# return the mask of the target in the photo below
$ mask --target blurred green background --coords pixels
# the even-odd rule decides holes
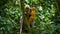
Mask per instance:
[[[25,0],[25,3],[31,6],[34,6],[36,8],[36,12],[35,23],[35,28],[33,28],[33,30],[32,34],[60,34],[60,16],[58,14],[56,4],[54,0]],[[20,25],[20,23],[19,22],[22,15],[21,7],[21,3],[20,0],[0,0],[0,34],[19,34],[20,29],[19,31]],[[24,34],[23,31],[22,34]]]

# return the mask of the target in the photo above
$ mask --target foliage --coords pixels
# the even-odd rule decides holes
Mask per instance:
[[[53,19],[55,18],[56,14],[56,8],[54,0],[25,0],[25,3],[31,6],[34,6],[36,8],[36,12],[35,23],[35,27],[31,29],[33,29],[33,30],[32,34],[43,34],[41,33],[46,34],[58,34],[58,32],[56,32],[56,28],[57,30],[59,28],[60,30],[59,26],[60,24],[56,24],[58,25],[56,27],[55,22]],[[20,24],[19,21],[22,15],[21,7],[20,0],[0,0],[0,6],[1,4],[0,8],[1,6],[0,11],[0,34],[9,34],[7,33],[12,34],[19,34],[19,30],[20,26],[19,28]],[[58,17],[56,18],[60,20],[59,17],[60,19],[60,17],[56,16]],[[22,33],[23,33],[23,32],[22,31]]]
[[[16,34],[16,33],[19,33],[19,25],[21,25],[19,24],[19,20],[21,15],[21,10],[20,10],[20,3],[19,3],[19,0],[16,1],[16,0],[13,0],[13,1],[11,0],[11,1],[6,1],[6,0],[5,1],[4,0],[0,2],[5,2],[6,1],[6,3],[2,3],[2,4],[0,4],[0,5],[3,5],[3,6],[1,6],[2,8],[1,9],[2,11],[0,11],[0,33],[3,34],[5,33],[6,34],[10,33],[10,34]],[[7,3],[7,2],[9,2]],[[4,5],[3,4],[4,4]]]

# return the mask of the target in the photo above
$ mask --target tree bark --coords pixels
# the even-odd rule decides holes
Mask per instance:
[[[56,5],[57,9],[58,15],[60,15],[60,0],[55,0]]]
[[[25,0],[20,0],[21,4],[21,10],[23,15],[22,20],[23,18],[23,23],[20,30],[20,34],[21,34],[22,30],[21,31],[22,27],[25,31],[26,30],[26,28],[29,33],[28,34],[32,33],[31,32],[30,26],[28,20],[27,15],[26,17],[24,7],[25,5],[24,4]],[[20,25],[21,25],[21,24],[20,23]]]

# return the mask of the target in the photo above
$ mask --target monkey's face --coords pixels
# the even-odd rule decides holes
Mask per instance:
[[[27,7],[25,9],[25,15],[28,19],[30,15],[30,9],[31,8]]]
[[[25,14],[30,12],[30,8],[28,7],[23,8],[25,9]]]

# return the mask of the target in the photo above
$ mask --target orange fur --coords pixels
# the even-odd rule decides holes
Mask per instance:
[[[26,7],[24,8],[25,10],[25,15],[27,18],[29,26],[30,24],[31,26],[33,22],[34,24],[35,16],[35,7]]]
[[[35,7],[31,7],[30,12],[29,23],[32,23],[35,19]]]

